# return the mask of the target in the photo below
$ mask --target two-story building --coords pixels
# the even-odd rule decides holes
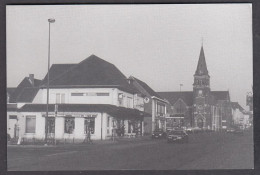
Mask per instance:
[[[147,113],[151,114],[152,117],[145,117],[144,120],[144,133],[146,134],[150,134],[155,130],[161,129],[165,131],[166,131],[166,117],[167,109],[166,111],[167,101],[163,99],[150,87],[144,82],[136,78],[137,77],[130,76],[129,79],[135,88],[143,95],[144,99],[144,111]]]
[[[17,92],[12,100],[13,103],[17,104],[17,108],[8,110],[8,117],[15,114],[19,124],[19,136],[25,139],[37,139],[41,140],[45,138],[45,131],[48,130],[48,136],[57,140],[71,142],[82,142],[86,137],[87,130],[91,130],[91,137],[94,139],[107,139],[114,135],[142,135],[144,131],[143,126],[143,119],[148,114],[144,112],[143,103],[143,98],[135,87],[129,84],[126,77],[112,64],[94,55],[92,55],[78,64],[56,64],[52,65],[49,71],[49,105],[47,105],[47,74],[43,80],[36,84],[32,76],[27,78],[30,82],[34,82],[34,86],[25,86]],[[48,108],[48,117],[47,114],[47,106]],[[18,87],[22,86],[21,83]]]

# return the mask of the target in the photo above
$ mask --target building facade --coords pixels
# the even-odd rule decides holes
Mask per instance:
[[[157,92],[160,96],[168,100],[170,104],[170,114],[168,118],[169,123],[176,123],[180,127],[193,127],[202,129],[217,130],[223,130],[227,129],[230,125],[232,118],[231,109],[229,104],[230,100],[229,91],[212,91],[210,85],[210,78],[206,63],[203,46],[202,45],[200,52],[197,68],[194,75],[193,91],[175,92]],[[176,124],[167,124],[171,127],[176,127]]]
[[[108,139],[115,136],[127,136],[131,137],[144,134],[144,117],[150,116],[144,110],[144,100],[140,92],[128,82],[126,77],[112,64],[94,55],[92,55],[78,64],[55,64],[51,66],[49,73],[49,105],[47,106],[47,74],[43,80],[37,80],[31,75],[23,80],[16,89],[7,106],[8,110],[7,114],[8,120],[8,132],[11,137],[17,137],[17,130],[19,130],[18,137],[25,139],[43,140],[47,130],[47,137],[59,142],[81,142],[85,140],[88,132],[92,133],[90,138],[99,140]],[[48,106],[48,116],[47,113],[47,108]]]
[[[144,111],[149,114],[153,117],[145,117],[144,120],[144,133],[146,134],[150,134],[155,130],[161,130],[166,131],[166,121],[167,111],[166,109],[167,101],[163,99],[150,87],[144,82],[136,78],[137,77],[130,76],[129,79],[135,88],[143,95],[144,99]]]

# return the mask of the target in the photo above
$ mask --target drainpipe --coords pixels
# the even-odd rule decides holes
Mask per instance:
[[[101,114],[101,140],[103,140],[103,111]]]

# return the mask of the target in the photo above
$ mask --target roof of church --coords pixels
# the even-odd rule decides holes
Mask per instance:
[[[208,72],[205,58],[203,46],[202,45],[200,52],[199,60],[198,61],[197,68],[195,74],[196,75],[208,75]]]
[[[78,86],[91,86],[106,87],[113,86],[121,88],[129,92],[134,92],[136,91],[134,87],[130,86],[125,76],[117,67],[110,63],[94,55],[89,56],[89,57],[77,64],[73,64],[53,65],[50,71],[50,81],[49,83],[50,87],[57,87],[61,86],[65,87]],[[45,83],[46,85],[46,80],[43,80]]]
[[[135,77],[131,76],[129,77],[133,79],[139,84],[139,85],[143,87],[143,88],[150,96],[154,96],[158,98],[162,99],[162,97],[159,97],[161,96],[157,93],[149,86],[144,82]]]
[[[215,98],[215,100],[230,100],[229,93],[229,91],[211,91],[211,96],[212,94]]]
[[[188,106],[192,106],[193,102],[193,91],[181,91],[183,92],[176,91],[173,91],[169,92],[157,92],[161,97],[166,99],[171,103],[169,104],[174,105],[179,98],[181,98]]]
[[[37,89],[39,89],[39,86],[41,82],[41,80],[35,79],[34,80],[34,85],[30,82],[29,77],[25,77],[17,87],[11,95],[10,98],[10,103],[12,103],[21,102],[17,100],[20,99],[23,101],[26,95],[26,100],[24,101],[29,102],[31,102],[35,96],[37,94],[33,93],[28,93],[28,91],[24,89],[30,88]],[[32,100],[29,100],[30,99]]]
[[[173,91],[169,92],[157,92],[160,96],[168,100],[171,104],[172,105],[174,105],[180,97],[188,106],[192,106],[193,104],[193,91],[181,91],[183,92],[176,91]],[[230,100],[229,97],[229,91],[211,91],[211,96],[213,96],[215,101],[222,100]],[[213,103],[215,102],[210,102]]]

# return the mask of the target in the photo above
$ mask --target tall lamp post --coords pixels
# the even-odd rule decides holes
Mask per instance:
[[[180,115],[179,128],[181,127],[181,121],[182,119],[181,118],[182,114],[181,116],[182,112],[181,101],[180,102]],[[184,84],[180,84],[180,98],[181,96],[181,88],[183,85]]]
[[[47,145],[48,128],[48,112],[49,108],[48,110],[49,104],[49,76],[50,60],[50,24],[55,22],[55,19],[54,18],[50,18],[49,20],[48,18],[49,28],[49,33],[48,48],[48,65],[47,80],[47,100],[46,111],[45,126],[45,145]]]

